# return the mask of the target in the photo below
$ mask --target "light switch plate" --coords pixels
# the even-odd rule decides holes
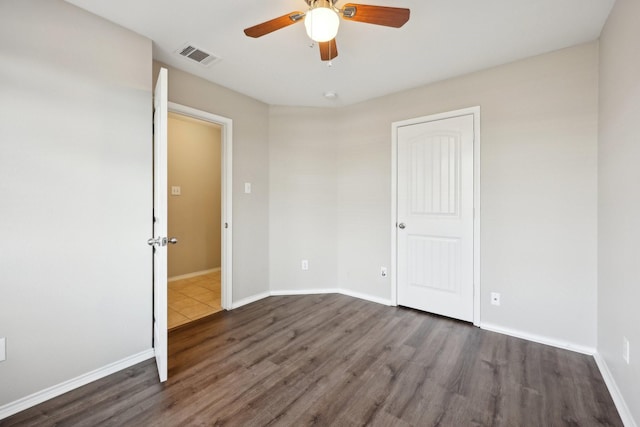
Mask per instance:
[[[630,362],[630,345],[629,340],[625,337],[623,337],[623,359],[628,365]]]
[[[171,195],[173,195],[177,196],[181,195],[181,187],[179,186],[172,186],[171,189]]]
[[[0,362],[6,360],[6,340],[3,336],[3,338],[0,338]]]
[[[250,194],[251,192],[251,183],[249,182],[245,182],[244,185],[244,191],[246,194]]]

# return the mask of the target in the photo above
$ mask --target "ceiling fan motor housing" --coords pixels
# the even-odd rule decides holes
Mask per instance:
[[[318,7],[329,7],[333,8],[333,7],[337,1],[338,0],[305,0],[307,3],[311,8]]]

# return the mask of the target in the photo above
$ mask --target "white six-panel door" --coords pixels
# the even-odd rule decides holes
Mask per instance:
[[[474,321],[474,120],[473,113],[461,116],[406,125],[397,127],[397,262],[397,304],[467,321]]]

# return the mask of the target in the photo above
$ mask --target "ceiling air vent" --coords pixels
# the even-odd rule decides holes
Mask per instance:
[[[188,44],[177,51],[182,57],[188,58],[204,66],[208,66],[221,59],[205,51],[190,44]]]

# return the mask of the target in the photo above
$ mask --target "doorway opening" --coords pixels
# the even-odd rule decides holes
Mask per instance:
[[[178,242],[168,247],[168,270],[167,297],[168,330],[173,329],[230,307],[231,285],[231,241],[230,234],[231,200],[231,120],[177,104],[168,103],[168,217],[168,234]]]

